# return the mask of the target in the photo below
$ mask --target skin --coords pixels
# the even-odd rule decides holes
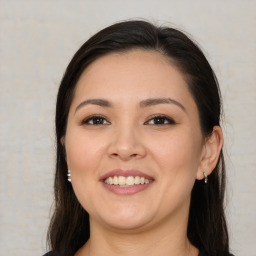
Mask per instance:
[[[222,135],[220,127],[214,127],[212,135],[204,139],[200,128],[198,110],[182,74],[161,54],[153,51],[133,50],[125,53],[113,53],[100,58],[91,64],[83,73],[78,81],[68,117],[67,131],[61,142],[66,145],[67,163],[72,175],[72,186],[79,201],[90,216],[91,235],[89,241],[77,252],[76,256],[84,255],[126,255],[163,255],[198,255],[198,249],[189,243],[186,233],[191,191],[196,179],[203,179],[203,171],[209,175],[215,166],[222,146]],[[139,170],[153,177],[154,181],[147,189],[133,195],[117,195],[107,190],[102,184],[100,177],[111,170],[120,168],[124,170],[133,169]],[[171,98],[180,104],[170,102],[141,107],[141,102],[153,98]],[[87,99],[103,99],[108,101],[112,106],[100,106],[96,104],[79,105]],[[100,125],[94,124],[92,119],[87,119],[94,114],[104,116],[99,119]],[[154,117],[157,113],[168,118],[162,117],[158,126]]]

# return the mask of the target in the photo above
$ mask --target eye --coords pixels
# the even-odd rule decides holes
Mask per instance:
[[[84,125],[109,125],[110,123],[106,118],[100,115],[93,115],[95,116],[91,116],[83,120],[82,123]]]
[[[175,121],[169,117],[168,117],[164,115],[156,115],[154,116],[148,120],[145,124],[150,125],[168,125],[175,124]]]

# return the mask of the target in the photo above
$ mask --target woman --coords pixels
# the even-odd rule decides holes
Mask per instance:
[[[222,150],[223,138],[220,126],[221,102],[218,83],[214,73],[202,52],[186,35],[175,29],[164,27],[157,27],[144,21],[128,21],[115,24],[102,30],[87,41],[76,53],[68,66],[61,83],[58,94],[56,112],[57,157],[55,183],[55,210],[49,229],[48,236],[52,252],[47,255],[74,255],[78,256],[97,255],[154,255],[222,256],[229,255],[229,242],[223,206],[225,183],[225,166]]]

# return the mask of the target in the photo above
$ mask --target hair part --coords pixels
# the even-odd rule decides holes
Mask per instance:
[[[87,242],[90,236],[89,223],[89,215],[82,207],[75,196],[72,186],[67,180],[67,165],[61,139],[65,136],[69,110],[72,102],[77,82],[84,70],[93,62],[101,57],[111,53],[126,52],[134,49],[153,50],[162,54],[176,67],[181,71],[187,83],[189,89],[198,109],[201,129],[204,137],[210,136],[214,126],[220,126],[221,107],[221,97],[217,79],[211,67],[200,48],[185,34],[176,29],[167,27],[157,27],[150,23],[143,21],[136,20],[117,23],[100,31],[83,44],[73,57],[66,70],[60,85],[57,98],[55,123],[56,129],[56,139],[57,149],[55,182],[54,186],[55,198],[55,208],[48,232],[48,239],[52,250],[59,255],[72,255]],[[187,235],[192,244],[212,256],[229,255],[229,241],[223,205],[225,186],[225,164],[222,150],[217,165],[209,177],[207,186],[203,181],[196,180],[191,195],[191,199]]]

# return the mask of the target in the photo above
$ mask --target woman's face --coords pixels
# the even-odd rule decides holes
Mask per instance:
[[[159,53],[152,51],[135,50],[124,53],[113,53],[98,59],[87,68],[79,79],[69,113],[66,136],[64,138],[67,156],[67,163],[72,175],[72,185],[79,202],[89,212],[90,220],[109,227],[121,229],[133,229],[157,225],[163,221],[177,220],[187,216],[189,207],[191,190],[199,172],[201,173],[200,162],[202,157],[203,139],[200,128],[198,110],[182,74]]]

